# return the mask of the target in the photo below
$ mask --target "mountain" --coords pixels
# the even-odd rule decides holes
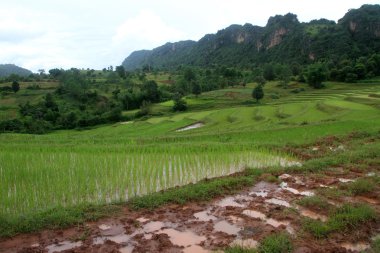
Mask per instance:
[[[380,52],[380,5],[364,5],[358,9],[351,9],[337,23],[326,19],[314,20],[307,23],[300,23],[295,14],[278,15],[270,17],[265,27],[255,26],[250,24],[240,25],[232,25],[213,34],[207,34],[198,41],[184,41],[173,43],[169,43],[151,50],[135,51],[124,60],[122,64],[126,69],[131,70],[147,66],[155,68],[175,68],[180,65],[205,66],[217,65],[236,66],[247,66],[258,65],[270,62],[305,64],[320,60],[336,62],[346,59],[354,59],[358,57]]]
[[[0,64],[0,77],[4,77],[14,74],[21,76],[28,76],[33,73],[31,71],[20,67],[13,64]]]

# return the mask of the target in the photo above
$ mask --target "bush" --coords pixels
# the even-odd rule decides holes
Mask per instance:
[[[174,104],[172,109],[174,110],[172,111],[186,111],[187,109],[187,102],[182,98],[178,95],[176,95],[173,100]]]
[[[271,97],[271,99],[278,99],[281,97],[277,94],[273,94],[269,97]]]

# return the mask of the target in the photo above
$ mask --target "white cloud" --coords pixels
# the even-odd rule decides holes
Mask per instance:
[[[113,37],[112,40],[114,44],[119,45],[124,43],[137,44],[134,42],[139,42],[138,46],[148,46],[157,45],[160,43],[164,43],[168,41],[174,41],[186,38],[184,33],[170,26],[163,21],[160,16],[149,10],[143,10],[136,16],[128,19],[122,24],[117,28],[116,33]]]

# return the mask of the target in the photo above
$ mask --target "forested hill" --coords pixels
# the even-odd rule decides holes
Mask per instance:
[[[33,73],[31,71],[17,66],[13,64],[0,64],[0,77],[4,77],[8,76],[12,74],[15,74],[19,76],[27,76]]]
[[[295,14],[278,15],[270,17],[265,27],[255,26],[250,24],[240,25],[232,25],[214,34],[207,34],[197,42],[193,41],[184,41],[173,43],[168,43],[152,50],[135,51],[122,62],[123,66],[129,70],[146,67],[171,69],[176,68],[180,65],[205,66],[218,65],[248,67],[269,62],[306,64],[318,61],[338,62],[346,59],[350,60],[380,52],[380,5],[364,5],[358,9],[351,9],[336,23],[327,19],[314,20],[308,23],[300,23]]]

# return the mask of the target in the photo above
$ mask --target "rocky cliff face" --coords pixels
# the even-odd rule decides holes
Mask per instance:
[[[288,31],[284,28],[279,28],[281,29],[276,30],[272,36],[268,46],[267,48],[269,49],[275,46],[280,44],[282,40],[283,34],[284,36],[287,32]]]

